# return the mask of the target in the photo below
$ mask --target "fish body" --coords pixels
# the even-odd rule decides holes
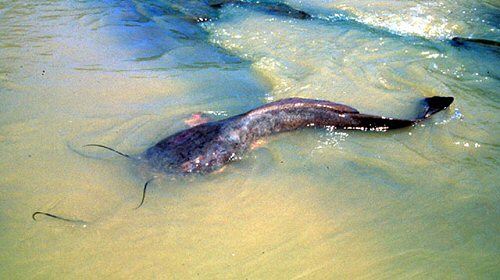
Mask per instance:
[[[349,106],[328,101],[299,98],[289,98],[267,104],[242,114],[218,121],[205,123],[176,133],[167,137],[145,151],[141,157],[151,167],[156,171],[163,173],[172,174],[209,173],[219,169],[229,162],[240,158],[258,140],[272,134],[294,130],[310,126],[317,126],[321,127],[330,126],[339,129],[351,129],[369,131],[383,131],[410,126],[427,118],[433,114],[447,108],[453,101],[453,97],[431,97],[423,100],[422,112],[414,119],[408,120],[364,114]]]

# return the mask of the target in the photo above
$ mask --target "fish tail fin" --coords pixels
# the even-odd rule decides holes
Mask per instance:
[[[434,114],[445,109],[453,102],[454,98],[452,97],[445,97],[433,96],[435,97],[426,98],[421,101],[421,107],[420,112],[415,119],[404,119],[392,118],[363,114],[351,114],[352,122],[342,128],[347,129],[353,129],[377,131],[385,131],[390,129],[394,129],[406,127],[413,125],[428,118]]]
[[[421,101],[422,105],[423,105],[420,113],[416,119],[416,121],[424,120],[425,119],[433,115],[434,114],[443,110],[450,106],[450,104],[454,101],[454,97],[447,97],[436,96],[432,97],[426,98]]]

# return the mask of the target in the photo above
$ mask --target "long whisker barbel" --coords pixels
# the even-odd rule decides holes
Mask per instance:
[[[84,147],[98,147],[106,149],[116,153],[122,156],[127,158],[131,158],[131,156],[127,154],[121,152],[109,147],[103,145],[97,144],[88,144],[83,146]]]
[[[86,221],[82,220],[74,219],[70,219],[55,215],[50,213],[38,211],[37,211],[32,214],[32,219],[35,221],[37,221],[36,216],[39,215],[44,215],[53,218],[61,220],[68,222],[77,223],[87,223]]]
[[[136,207],[133,209],[137,209],[143,205],[145,198],[146,190],[149,183],[156,179],[157,178],[151,178],[153,179],[149,179],[145,184],[143,190],[142,198],[140,204]]]

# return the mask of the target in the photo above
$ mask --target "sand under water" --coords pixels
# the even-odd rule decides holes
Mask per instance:
[[[197,23],[191,16],[207,12],[199,1],[65,1],[36,0],[0,2],[0,268],[1,279],[154,279],[292,279],[497,278],[500,273],[500,166],[500,67],[498,51],[481,47],[455,47],[448,42],[452,36],[471,37],[500,41],[499,7],[496,1],[318,1],[286,1],[289,5],[312,14],[311,20],[289,18],[242,6],[229,5]],[[294,96],[329,100],[350,105],[363,112],[398,117],[414,117],[418,99],[435,95],[456,97],[452,107],[418,126],[382,133],[314,128],[273,136],[239,162],[231,163],[222,173],[190,178],[166,178],[151,184],[144,206],[134,211],[149,173],[110,151],[81,146],[92,142],[107,145],[129,154],[139,154],[163,138],[186,127],[183,121],[196,111],[217,119],[247,111],[270,101]],[[87,222],[76,224],[39,216],[37,223],[30,218],[33,211],[44,211]]]

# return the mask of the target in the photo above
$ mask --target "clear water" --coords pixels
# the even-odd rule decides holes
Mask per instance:
[[[315,17],[308,21],[280,17],[237,6],[223,8],[217,20],[195,23],[171,11],[181,11],[186,15],[213,15],[197,1],[5,1],[0,4],[0,265],[1,279],[100,279],[104,278],[217,279],[459,278],[494,279],[500,275],[500,161],[500,66],[498,52],[485,48],[455,48],[446,41],[453,36],[500,40],[499,22],[500,8],[497,1],[288,1],[291,6],[308,11]],[[90,143],[101,143],[131,154],[139,154],[160,139],[186,127],[183,121],[195,112],[203,112],[215,119],[240,113],[270,101],[292,96],[325,99],[350,105],[364,112],[402,117],[413,117],[418,99],[432,95],[455,96],[454,105],[422,125],[385,133],[372,133],[311,129],[273,136],[241,161],[229,165],[222,173],[185,179],[175,178],[152,183],[144,207],[134,210],[148,175],[127,160],[104,150],[81,146]],[[71,218],[86,220],[86,224],[74,224],[43,217],[36,223],[30,218],[33,211],[45,211]]]

